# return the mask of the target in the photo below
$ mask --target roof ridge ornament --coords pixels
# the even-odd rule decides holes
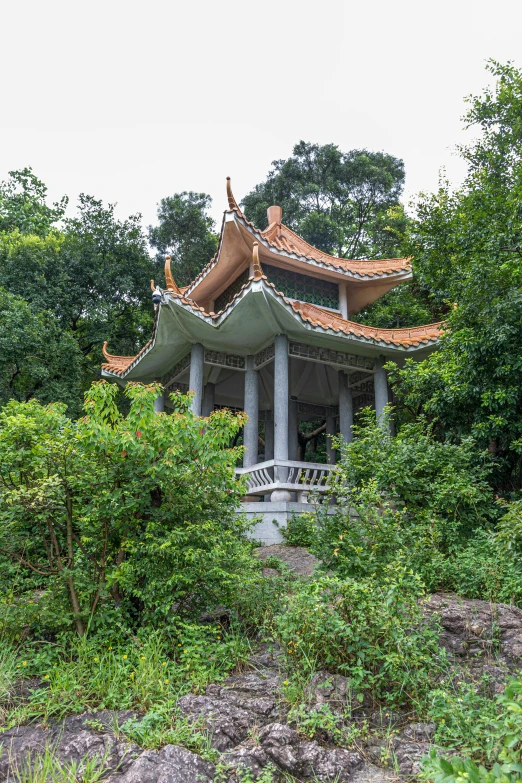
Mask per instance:
[[[166,254],[165,261],[165,269],[164,271],[167,290],[171,291],[179,295],[181,293],[173,277],[171,270],[171,256]]]
[[[227,195],[229,207],[230,210],[235,210],[240,211],[239,207],[234,197],[231,186],[231,177],[226,178],[227,182],[226,187],[227,191]]]
[[[253,255],[252,253],[253,269],[254,274],[253,276],[255,281],[261,280],[264,276],[259,256],[259,243],[254,241],[253,246]]]

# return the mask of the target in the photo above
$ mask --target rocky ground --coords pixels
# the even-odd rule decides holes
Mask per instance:
[[[178,701],[179,710],[188,719],[208,729],[211,745],[219,754],[219,765],[214,764],[181,747],[168,745],[159,750],[144,750],[125,739],[118,729],[131,717],[140,718],[129,712],[102,712],[71,716],[53,726],[22,726],[0,734],[0,780],[15,780],[15,771],[37,757],[49,745],[62,762],[78,762],[88,756],[102,758],[106,771],[104,779],[117,783],[202,783],[222,781],[239,783],[238,767],[249,767],[254,778],[268,767],[273,768],[282,780],[315,781],[326,783],[372,783],[410,777],[419,771],[421,761],[432,745],[435,725],[411,723],[406,714],[384,714],[372,710],[371,704],[357,705],[350,718],[355,723],[364,719],[370,728],[368,736],[355,740],[352,750],[336,747],[333,736],[323,730],[314,741],[301,736],[289,719],[282,694],[285,678],[282,655],[265,644],[252,655],[244,672],[233,676],[223,683],[210,685],[202,695],[187,694]],[[443,631],[441,641],[459,671],[465,670],[474,678],[486,672],[490,677],[492,695],[501,690],[508,675],[522,665],[522,611],[510,606],[460,598],[451,595],[434,594],[426,604],[426,614],[437,613],[440,617]],[[323,709],[325,705],[344,722],[350,697],[346,678],[323,671],[315,674],[306,691],[309,712]],[[296,570],[313,568],[306,550],[300,552],[286,552]],[[262,551],[262,557],[277,553]]]

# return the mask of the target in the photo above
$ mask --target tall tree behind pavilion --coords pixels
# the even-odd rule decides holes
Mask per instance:
[[[284,223],[315,247],[331,254],[347,258],[396,257],[401,249],[396,235],[407,219],[399,201],[405,178],[403,161],[383,152],[372,152],[362,149],[342,152],[336,144],[320,145],[302,141],[294,146],[292,156],[285,160],[275,160],[265,181],[257,185],[242,201],[246,216],[262,230],[267,224],[266,210],[272,203],[282,206]]]
[[[158,226],[149,226],[149,240],[160,258],[169,253],[172,259],[172,271],[177,284],[183,286],[191,282],[216,253],[218,238],[214,222],[208,213],[212,200],[208,194],[191,192],[176,193],[161,200],[158,205]]]

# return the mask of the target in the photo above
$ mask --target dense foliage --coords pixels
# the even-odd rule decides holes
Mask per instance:
[[[496,485],[504,491],[519,490],[522,485],[522,266],[521,259],[522,225],[522,72],[513,66],[490,63],[489,69],[497,78],[495,87],[470,100],[465,122],[479,134],[477,140],[459,151],[469,167],[463,186],[456,190],[444,181],[437,193],[420,198],[409,236],[409,245],[414,255],[417,279],[429,289],[434,303],[451,305],[446,319],[447,330],[438,352],[422,363],[408,363],[405,369],[395,371],[395,391],[410,416],[423,412],[434,425],[439,438],[459,438],[472,434],[481,448],[489,448],[498,458]]]
[[[158,252],[160,258],[169,253],[172,260],[172,273],[178,285],[188,285],[216,253],[218,237],[215,232],[214,222],[207,212],[211,205],[211,197],[203,193],[185,192],[161,199],[158,208],[158,226],[149,227],[149,237],[151,244]]]
[[[301,141],[294,147],[292,156],[285,160],[275,160],[265,182],[257,185],[243,200],[245,215],[261,229],[267,228],[267,207],[276,204],[282,207],[284,223],[314,246],[326,252],[343,257],[358,258],[396,256],[397,236],[407,220],[399,201],[404,181],[404,166],[402,161],[382,152],[371,152],[367,150],[352,150],[344,153],[334,144],[319,145]]]
[[[226,448],[242,421],[227,411],[214,412],[202,429],[200,420],[189,412],[188,399],[174,394],[175,413],[155,415],[154,400],[159,388],[129,384],[124,391],[130,402],[129,414],[123,416],[116,405],[117,386],[102,382],[94,385],[86,397],[85,416],[74,423],[65,416],[64,405],[10,402],[0,414],[0,520],[4,566],[14,581],[2,602],[3,624],[22,627],[34,608],[34,619],[41,628],[66,630],[74,619],[79,636],[88,628],[113,623],[134,627],[144,624],[164,627],[226,599],[234,590],[238,574],[245,565],[245,551],[240,539],[244,524],[234,513],[241,490],[232,473],[238,450]],[[36,605],[29,602],[36,587],[42,590]]]

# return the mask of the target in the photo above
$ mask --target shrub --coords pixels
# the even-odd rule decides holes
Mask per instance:
[[[492,468],[489,457],[478,451],[473,439],[464,439],[460,444],[437,441],[423,422],[404,425],[396,436],[392,437],[387,428],[377,425],[374,412],[367,410],[361,414],[361,424],[356,427],[354,441],[341,447],[342,457],[335,471],[335,490],[344,500],[344,491],[363,487],[373,480],[377,490],[399,507],[404,506],[414,523],[418,518],[423,522],[428,514],[436,526],[440,548],[446,552],[457,546],[478,527],[500,516],[487,480]]]
[[[108,634],[119,634],[121,628],[145,623],[165,627],[176,623],[178,615],[193,616],[208,606],[228,600],[249,567],[248,548],[242,537],[246,524],[234,513],[243,488],[234,478],[234,466],[240,452],[227,446],[244,421],[227,411],[217,411],[204,421],[190,412],[190,398],[177,393],[171,396],[175,407],[172,415],[154,413],[154,399],[162,387],[128,384],[124,392],[131,405],[126,417],[117,408],[118,387],[104,382],[94,383],[86,396],[85,417],[73,423],[66,417],[63,404],[41,406],[35,399],[27,403],[10,402],[0,413],[0,524],[3,554],[24,573],[21,593],[3,605],[4,621],[24,622],[23,605],[30,615],[37,599],[40,630],[68,628],[74,623],[79,635],[103,625]]]
[[[437,757],[433,750],[424,765],[424,777],[437,783],[457,783],[457,781],[471,781],[471,783],[513,783],[522,779],[522,680],[512,680],[507,686],[503,694],[497,697],[497,720],[488,720],[474,709],[471,720],[478,724],[482,729],[482,735],[476,748],[475,758],[462,758],[455,756],[450,759]]]
[[[283,612],[274,619],[275,633],[285,650],[289,663],[301,668],[323,668],[348,676],[354,694],[362,701],[364,691],[369,690],[374,698],[387,704],[398,705],[421,697],[429,688],[434,676],[444,667],[445,658],[437,643],[438,633],[424,621],[418,600],[423,590],[419,578],[396,563],[392,568],[385,569],[380,582],[370,579],[358,581],[327,576],[302,586],[295,594],[289,597]]]

